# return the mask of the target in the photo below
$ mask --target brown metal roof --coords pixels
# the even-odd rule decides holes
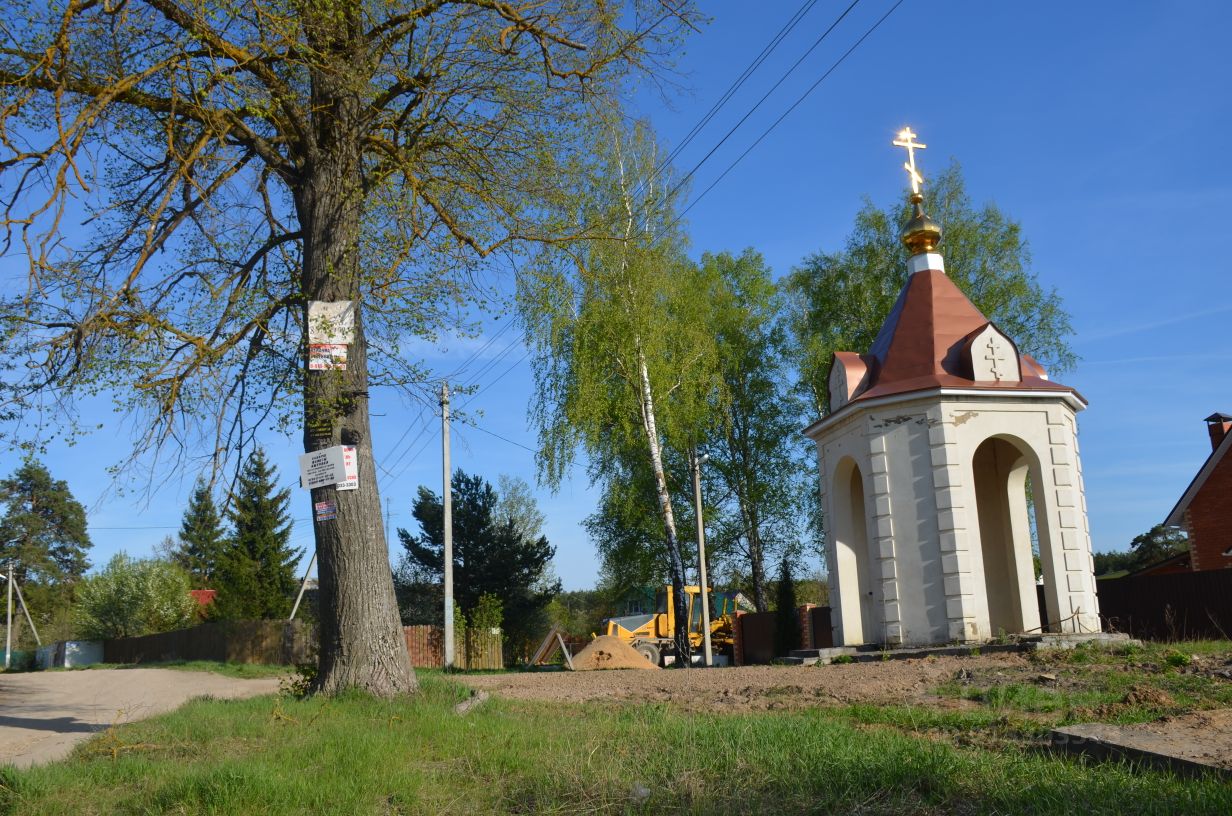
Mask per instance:
[[[934,388],[957,388],[987,390],[1026,390],[1077,393],[1072,388],[1049,380],[1039,363],[1022,355],[1018,380],[975,382],[961,352],[971,338],[990,323],[943,271],[925,270],[912,274],[870,348],[868,356],[874,359],[868,385],[852,398],[851,402]]]

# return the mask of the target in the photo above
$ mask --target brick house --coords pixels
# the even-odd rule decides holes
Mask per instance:
[[[1232,414],[1216,413],[1205,419],[1213,450],[1165,521],[1164,525],[1183,528],[1189,536],[1189,566],[1194,571],[1201,571],[1232,568],[1232,454],[1228,453],[1232,445]]]

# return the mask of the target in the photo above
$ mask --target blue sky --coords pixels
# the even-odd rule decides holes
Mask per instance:
[[[1232,412],[1229,275],[1228,213],[1232,213],[1232,172],[1225,144],[1232,135],[1232,56],[1226,46],[1232,3],[1042,2],[1031,4],[906,0],[787,119],[687,213],[693,253],[756,248],[781,275],[810,253],[839,249],[865,196],[884,207],[905,185],[902,151],[889,146],[896,130],[909,123],[929,147],[918,158],[925,176],[957,158],[975,203],[993,202],[1023,225],[1041,284],[1058,289],[1073,317],[1079,367],[1060,379],[1082,391],[1091,405],[1080,417],[1080,440],[1094,549],[1123,550],[1131,538],[1162,520],[1210,451],[1201,419],[1215,410]],[[483,337],[419,349],[442,374],[470,361],[456,379],[484,388],[468,407],[482,411],[478,424],[505,440],[467,427],[455,429],[453,465],[494,480],[501,472],[536,481],[526,414],[531,376],[515,331],[490,320]],[[127,432],[118,419],[99,413],[104,428],[72,449],[53,447],[45,461],[88,507],[96,565],[120,549],[142,555],[177,528],[192,475],[162,477],[152,497],[136,478],[116,497],[105,468],[122,458]],[[679,54],[680,86],[664,96],[643,87],[634,101],[669,146],[675,146],[799,7],[799,2],[739,3],[726,0],[703,4],[713,19]],[[390,499],[391,527],[410,526],[409,505],[417,485],[441,486],[439,421],[420,407],[386,394],[373,402],[376,455],[393,476],[382,476],[382,497]],[[703,190],[894,4],[891,0],[862,0],[836,29],[695,174],[693,198]],[[819,2],[677,161],[682,170],[691,169],[851,2]],[[556,494],[538,491],[566,588],[591,587],[599,565],[579,523],[595,506],[581,465]],[[295,479],[298,438],[268,437],[269,452],[289,482]],[[307,494],[295,488],[296,543],[311,546]],[[0,473],[16,468],[16,455],[0,456]]]

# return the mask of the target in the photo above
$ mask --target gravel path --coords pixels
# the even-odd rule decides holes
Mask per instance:
[[[279,682],[278,678],[238,679],[212,673],[163,669],[83,670],[79,671],[0,674],[0,765],[10,764],[22,768],[63,758],[80,742],[116,723],[130,722],[174,710],[194,697],[243,698],[276,692]]]

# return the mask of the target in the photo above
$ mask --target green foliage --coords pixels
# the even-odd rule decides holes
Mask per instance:
[[[277,468],[267,461],[262,449],[257,447],[247,459],[234,488],[226,514],[233,528],[214,572],[213,583],[218,592],[209,614],[216,619],[242,620],[283,618],[289,614],[297,587],[295,568],[304,551],[290,548],[291,523],[289,513],[290,489],[278,489]]]
[[[728,399],[726,421],[713,425],[702,449],[710,457],[703,467],[704,494],[712,505],[705,510],[711,533],[710,550],[716,557],[725,554],[750,578],[751,597],[758,611],[768,610],[766,561],[797,556],[805,543],[818,544],[815,460],[797,440],[805,408],[790,386],[787,333],[782,321],[784,302],[761,255],[748,248],[737,257],[728,253],[704,254],[701,262],[708,275],[720,281],[710,323],[718,344],[721,376]]]
[[[1137,536],[1131,541],[1127,552],[1107,552],[1094,554],[1095,569],[1096,575],[1105,575],[1123,571],[1132,572],[1146,568],[1188,551],[1188,540],[1184,530],[1157,525],[1146,532]]]
[[[670,184],[670,174],[656,167],[662,155],[648,126],[639,125],[630,130],[604,133],[613,145],[586,212],[586,220],[616,227],[615,234],[586,244],[575,259],[547,253],[519,280],[519,304],[530,342],[538,397],[531,412],[540,437],[539,460],[547,483],[557,485],[580,444],[590,455],[597,478],[625,478],[632,462],[653,467],[645,409],[648,387],[657,444],[679,451],[687,450],[703,427],[713,421],[713,401],[720,388],[717,345],[708,324],[717,282],[715,276],[687,260],[683,237],[675,230],[673,201],[664,198],[661,186]]]
[[[607,480],[603,485],[597,510],[583,521],[583,525],[599,556],[602,586],[616,592],[633,587],[663,585],[670,580],[670,564],[663,556],[664,538],[663,522],[659,512],[651,468],[633,461],[625,478]]]
[[[525,538],[514,519],[498,515],[499,497],[489,482],[478,476],[470,476],[458,469],[452,478],[452,492],[454,600],[473,625],[486,596],[498,602],[503,615],[503,630],[512,654],[522,650],[525,643],[542,634],[544,608],[560,590],[559,581],[543,582],[555,551],[544,536]],[[400,528],[397,535],[406,551],[408,574],[421,576],[421,581],[438,583],[443,579],[444,559],[443,510],[441,498],[425,487],[420,487],[411,512],[422,528],[418,536]]]
[[[503,604],[500,598],[492,594],[485,594],[480,596],[474,609],[469,617],[469,623],[472,628],[482,631],[499,631],[502,627],[504,617]]]
[[[835,656],[831,661],[832,664],[843,665],[855,663],[854,657],[851,655],[844,654]]]
[[[497,481],[497,493],[498,497],[495,515],[499,521],[508,521],[523,538],[535,539],[542,535],[546,517],[539,508],[530,486],[524,479],[501,474]]]
[[[899,240],[899,228],[910,218],[910,205],[905,194],[897,205],[883,211],[867,201],[857,215],[852,233],[841,251],[811,255],[786,278],[794,356],[804,390],[817,416],[828,412],[827,374],[832,353],[839,351],[867,352],[906,281],[907,252]],[[942,227],[945,235],[940,250],[945,257],[947,274],[981,311],[1017,343],[1019,348],[1058,374],[1072,367],[1076,359],[1067,339],[1072,333],[1070,318],[1055,290],[1045,290],[1030,269],[1030,254],[1020,226],[991,203],[975,210],[968,198],[959,165],[954,164],[928,181],[926,210]]]
[[[198,481],[190,498],[189,504],[184,514],[179,534],[180,544],[173,557],[190,574],[195,588],[210,588],[227,548],[226,534],[210,488],[204,481]]]
[[[1129,552],[1098,552],[1093,554],[1095,575],[1102,576],[1127,571],[1135,570],[1137,560],[1134,554]]]
[[[519,305],[531,350],[537,394],[531,416],[539,431],[538,459],[545,481],[556,487],[580,445],[589,455],[592,477],[617,494],[649,480],[655,495],[653,506],[661,525],[667,569],[675,589],[677,650],[688,654],[683,565],[668,469],[669,460],[694,447],[721,414],[715,406],[724,402],[717,345],[708,323],[717,288],[716,277],[687,259],[670,195],[673,174],[659,166],[661,151],[647,125],[612,125],[597,136],[611,146],[582,220],[616,228],[570,255],[546,254],[519,282]]]
[[[801,628],[797,610],[797,603],[794,578],[792,572],[792,565],[789,558],[785,557],[781,560],[778,578],[775,589],[775,656],[785,656],[791,651],[800,648],[801,638]]]
[[[1190,655],[1174,650],[1165,653],[1164,660],[1167,665],[1174,668],[1181,668],[1192,664],[1192,658]]]
[[[1134,556],[1136,568],[1141,569],[1188,551],[1188,539],[1183,530],[1162,525],[1156,525],[1147,532],[1135,537],[1130,544],[1130,550]]]
[[[46,626],[69,612],[75,587],[88,567],[87,552],[91,545],[88,533],[84,508],[73,496],[66,482],[53,478],[45,467],[34,459],[26,459],[11,476],[0,482],[0,570],[13,563],[15,577],[35,623],[48,634]]]
[[[86,639],[132,637],[185,628],[195,622],[198,604],[189,593],[191,585],[188,574],[177,565],[157,559],[134,559],[120,552],[99,573],[86,578],[78,589],[75,610],[79,634]]]
[[[101,663],[63,669],[52,669],[56,671],[127,670],[147,668],[162,668],[179,671],[204,672],[240,679],[249,679],[286,676],[289,670],[286,665],[278,665],[198,660],[177,660],[163,661],[155,660],[121,664]]]
[[[556,596],[546,609],[550,622],[561,626],[572,636],[587,636],[600,633],[602,620],[612,615],[614,611],[611,592],[602,590],[577,590],[562,592]]]

